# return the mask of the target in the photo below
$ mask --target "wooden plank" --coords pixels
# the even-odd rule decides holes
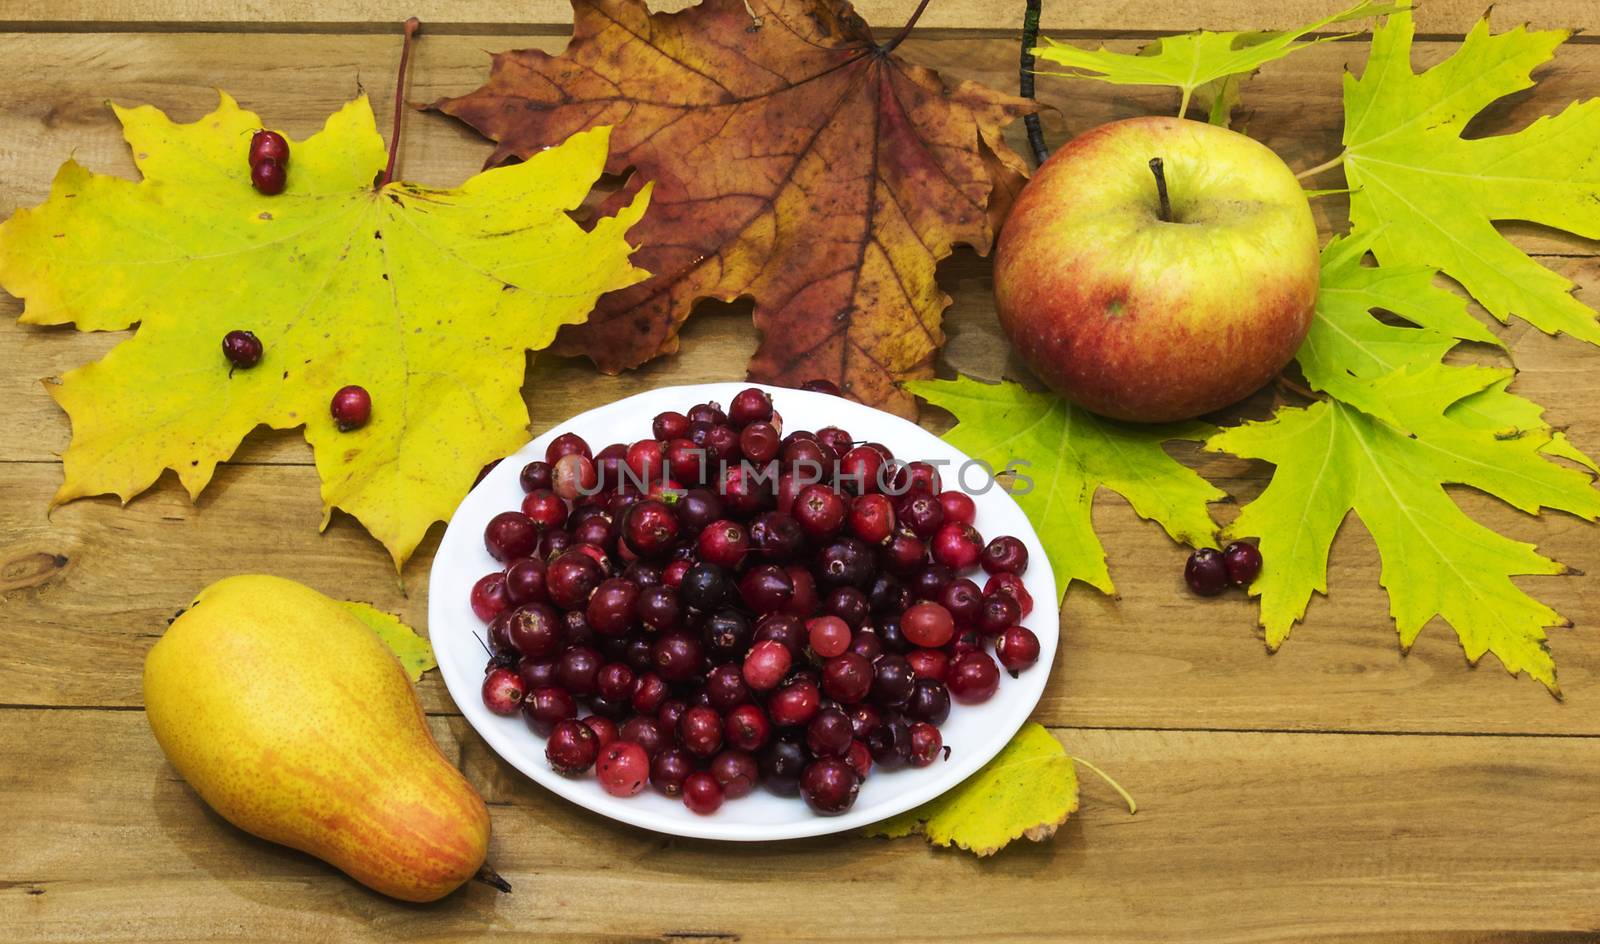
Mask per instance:
[[[1600,734],[1600,700],[1593,696],[1600,671],[1600,600],[1592,578],[1525,578],[1523,584],[1577,623],[1578,629],[1552,631],[1552,645],[1570,701],[1558,704],[1534,681],[1509,677],[1490,659],[1468,671],[1454,633],[1441,623],[1427,630],[1409,656],[1399,653],[1378,578],[1377,554],[1364,529],[1352,521],[1332,554],[1331,597],[1313,601],[1309,619],[1277,655],[1268,656],[1254,627],[1255,609],[1239,596],[1197,601],[1180,583],[1184,552],[1117,498],[1102,492],[1095,516],[1122,597],[1117,601],[1080,586],[1067,599],[1061,620],[1066,641],[1037,716],[1048,724],[1110,727]],[[42,463],[0,463],[0,705],[138,706],[143,656],[175,611],[208,583],[235,572],[266,572],[297,579],[333,595],[368,600],[426,629],[427,577],[438,528],[398,583],[385,553],[347,518],[337,518],[325,536],[315,533],[320,514],[313,469],[298,467],[225,467],[197,508],[170,482],[121,510],[111,499],[80,502],[44,513],[57,473]],[[1600,573],[1600,548],[1592,528],[1563,515],[1533,518],[1467,492],[1462,504],[1485,523],[1589,573]],[[441,682],[431,673],[421,688],[430,711],[454,710]],[[1239,491],[1259,485],[1221,475],[1224,486]],[[1244,465],[1216,459],[1217,470]]]
[[[174,29],[397,31],[405,15],[415,14],[434,31],[485,33],[527,29],[531,25],[554,32],[570,30],[571,5],[563,0],[414,0],[401,10],[374,0],[251,0],[229,3],[218,0],[66,0],[51,5],[8,0],[0,4],[0,26],[7,28],[44,28],[123,29],[133,26]],[[1347,4],[1322,0],[1282,0],[1273,4],[1218,0],[1193,0],[1178,5],[1164,0],[1073,2],[1069,0],[1043,0],[1041,21],[1044,31],[1053,35],[1100,33],[1180,32],[1196,29],[1279,29],[1308,24]],[[924,29],[999,30],[1021,28],[1022,2],[1000,6],[992,0],[941,0],[930,5],[918,23]],[[1542,28],[1594,28],[1600,24],[1600,12],[1593,5],[1565,0],[1503,0],[1492,8],[1492,21],[1501,28],[1526,22]],[[1487,9],[1475,0],[1438,0],[1420,5],[1416,16],[1420,31],[1461,35]],[[867,21],[884,30],[900,26],[917,6],[915,0],[856,0],[855,7]],[[671,0],[657,6],[683,7],[685,0]]]
[[[0,735],[11,750],[0,784],[9,826],[0,837],[0,913],[10,941],[112,940],[137,941],[475,939],[590,941],[925,941],[981,938],[986,941],[1586,941],[1600,924],[1594,889],[1600,881],[1600,822],[1593,804],[1593,771],[1600,766],[1600,740],[1059,730],[1070,749],[1108,768],[1140,797],[1140,813],[1130,818],[1107,787],[1087,778],[1082,810],[1047,844],[1020,844],[987,861],[921,843],[841,836],[778,844],[740,845],[670,839],[613,823],[563,802],[495,760],[459,720],[434,722],[436,734],[493,806],[492,865],[515,886],[509,897],[475,885],[427,908],[398,908],[307,857],[249,838],[210,814],[164,762],[138,712],[0,711]]]

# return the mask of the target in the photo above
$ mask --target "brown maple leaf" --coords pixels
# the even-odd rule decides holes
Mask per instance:
[[[584,354],[612,373],[676,350],[678,330],[698,300],[753,296],[762,342],[748,368],[752,379],[795,386],[810,378],[828,378],[859,400],[910,415],[915,403],[894,382],[932,375],[947,298],[935,281],[935,266],[960,242],[987,253],[994,232],[992,213],[1001,213],[1023,177],[1025,164],[1001,139],[1000,129],[1035,106],[969,81],[952,83],[891,53],[906,32],[880,45],[848,3],[819,0],[749,0],[710,0],[678,14],[650,15],[641,0],[574,0],[576,34],[559,57],[531,49],[498,54],[487,84],[470,94],[434,104],[500,143],[489,162],[528,156],[582,128],[613,124],[609,173],[634,172],[603,210],[626,201],[647,179],[656,182],[650,210],[631,233],[644,246],[633,259],[654,278],[603,297],[587,324],[564,329],[556,350]]]

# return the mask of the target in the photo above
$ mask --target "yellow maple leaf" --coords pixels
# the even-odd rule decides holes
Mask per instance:
[[[1025,724],[1001,752],[956,788],[918,807],[867,828],[867,835],[896,838],[922,831],[931,843],[942,846],[956,845],[981,857],[993,854],[1012,841],[1023,836],[1036,841],[1050,838],[1078,806],[1078,787],[1074,762],[1051,732],[1036,723]]]
[[[609,128],[584,131],[520,164],[486,171],[450,191],[397,182],[374,185],[387,157],[366,98],[347,103],[313,137],[292,144],[287,190],[270,198],[252,189],[246,157],[250,134],[264,123],[225,94],[214,113],[182,125],[151,106],[115,110],[143,178],[137,182],[91,173],[71,160],[61,167],[47,202],[0,225],[0,287],[26,300],[23,323],[138,332],[97,362],[70,371],[49,388],[71,419],[73,433],[55,503],[108,492],[128,501],[172,468],[193,498],[254,427],[304,428],[322,480],[323,526],[336,506],[356,516],[401,565],[434,522],[448,518],[482,466],[526,442],[528,415],[520,392],[528,351],[545,348],[561,326],[585,321],[598,296],[647,277],[630,263],[626,233],[646,209],[648,192],[586,231],[565,213],[579,205],[605,165]],[[330,396],[345,384],[360,384],[372,395],[372,420],[361,430],[340,433],[329,415]],[[254,369],[231,371],[219,348],[231,329],[253,330],[266,352]]]

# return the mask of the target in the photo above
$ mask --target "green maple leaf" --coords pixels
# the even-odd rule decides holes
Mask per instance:
[[[1329,36],[1301,42],[1303,37],[1325,26],[1394,12],[1398,7],[1368,0],[1293,31],[1199,31],[1157,39],[1133,55],[1114,52],[1103,47],[1087,50],[1044,37],[1045,45],[1032,50],[1037,58],[1066,66],[1073,71],[1039,73],[1090,79],[1116,84],[1173,86],[1181,90],[1180,116],[1187,113],[1190,100],[1197,94],[1210,101],[1209,121],[1226,126],[1232,108],[1239,102],[1239,81],[1269,62],[1316,43],[1343,37]]]
[[[0,225],[0,286],[25,300],[24,324],[74,324],[81,330],[139,329],[100,361],[72,370],[48,388],[72,420],[58,502],[108,492],[129,500],[172,468],[193,498],[254,427],[305,428],[322,482],[325,523],[335,506],[355,515],[401,565],[433,522],[448,518],[483,466],[526,442],[528,415],[521,393],[527,351],[546,348],[560,326],[584,321],[599,295],[641,280],[624,233],[643,213],[647,195],[586,231],[565,214],[586,196],[606,160],[608,128],[585,131],[521,164],[485,171],[452,191],[396,182],[374,186],[387,155],[365,98],[344,105],[313,137],[293,144],[286,191],[268,198],[251,188],[245,155],[251,133],[263,122],[224,94],[217,110],[192,124],[177,124],[152,106],[115,110],[144,179],[137,182],[93,174],[71,160],[58,173],[48,202]],[[328,413],[331,395],[345,384],[362,384],[373,398],[372,420],[358,431],[339,432]],[[252,370],[230,370],[219,349],[224,334],[237,327],[254,331],[266,352]]]
[[[914,394],[953,413],[960,422],[943,437],[958,449],[998,470],[1016,469],[1027,478],[1026,491],[1014,486],[1011,493],[1033,524],[1049,556],[1060,593],[1064,595],[1072,580],[1080,580],[1106,593],[1114,592],[1102,546],[1094,533],[1091,515],[1093,497],[1101,486],[1122,494],[1140,516],[1157,521],[1174,540],[1194,546],[1213,544],[1216,528],[1206,504],[1226,498],[1224,493],[1167,454],[1161,445],[1168,440],[1202,440],[1213,428],[1197,423],[1158,426],[1125,424],[1095,416],[1049,393],[1036,393],[1014,383],[985,384],[963,377],[953,381],[910,381],[904,385]]]
[[[1492,36],[1486,19],[1478,22],[1454,55],[1419,75],[1411,72],[1412,17],[1403,10],[1375,31],[1367,65],[1360,79],[1345,76],[1344,174],[1352,191],[1350,217],[1356,233],[1371,233],[1371,250],[1382,265],[1430,265],[1442,269],[1503,323],[1515,314],[1548,333],[1564,332],[1600,345],[1600,327],[1592,310],[1572,297],[1573,283],[1537,263],[1502,237],[1493,225],[1496,220],[1527,220],[1590,238],[1600,238],[1600,98],[1573,104],[1555,117],[1543,117],[1517,133],[1469,139],[1460,136],[1475,114],[1500,98],[1531,86],[1530,70],[1549,59],[1569,32],[1518,29]]]
[[[1409,648],[1427,621],[1441,615],[1456,631],[1471,662],[1491,652],[1513,673],[1526,671],[1557,693],[1554,664],[1546,647],[1544,629],[1566,621],[1512,583],[1515,575],[1564,573],[1565,567],[1471,520],[1444,491],[1447,484],[1469,485],[1529,513],[1555,508],[1592,520],[1600,515],[1600,496],[1585,473],[1546,460],[1556,454],[1594,468],[1594,463],[1543,422],[1539,406],[1507,392],[1512,370],[1442,364],[1441,359],[1459,338],[1494,342],[1457,296],[1432,285],[1434,271],[1425,267],[1361,266],[1368,238],[1335,240],[1324,253],[1317,316],[1298,358],[1309,383],[1337,398],[1303,408],[1284,408],[1271,420],[1222,431],[1205,448],[1272,462],[1277,468],[1268,487],[1226,530],[1230,536],[1258,536],[1267,565],[1249,591],[1259,597],[1268,647],[1278,649],[1302,616],[1313,592],[1325,593],[1328,550],[1345,517],[1353,510],[1372,534],[1382,559],[1382,576],[1403,648]],[[1381,322],[1372,315],[1382,309],[1410,320],[1415,328]]]
[[[421,637],[408,625],[395,616],[365,603],[352,601],[340,601],[340,605],[371,629],[396,656],[412,682],[419,681],[423,673],[438,666],[429,640]]]

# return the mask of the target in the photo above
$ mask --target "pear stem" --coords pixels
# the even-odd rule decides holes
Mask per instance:
[[[490,886],[503,893],[512,893],[512,886],[494,870],[485,864],[472,879]]]
[[[414,16],[406,20],[403,27],[403,39],[402,52],[398,69],[394,106],[394,118],[387,164],[378,184],[380,188],[393,180],[401,136],[401,123],[404,107],[404,92],[411,50],[414,38],[420,27],[420,21]]]
[[[1130,815],[1136,815],[1138,806],[1136,802],[1129,792],[1122,787],[1117,781],[1088,761],[1080,757],[1069,755],[1073,761],[1084,766],[1093,772],[1120,794],[1128,807]]]
[[[1159,200],[1159,219],[1164,222],[1173,222],[1172,212],[1164,169],[1164,162],[1162,158],[1156,157],[1149,160],[1149,166],[1155,178]]]

